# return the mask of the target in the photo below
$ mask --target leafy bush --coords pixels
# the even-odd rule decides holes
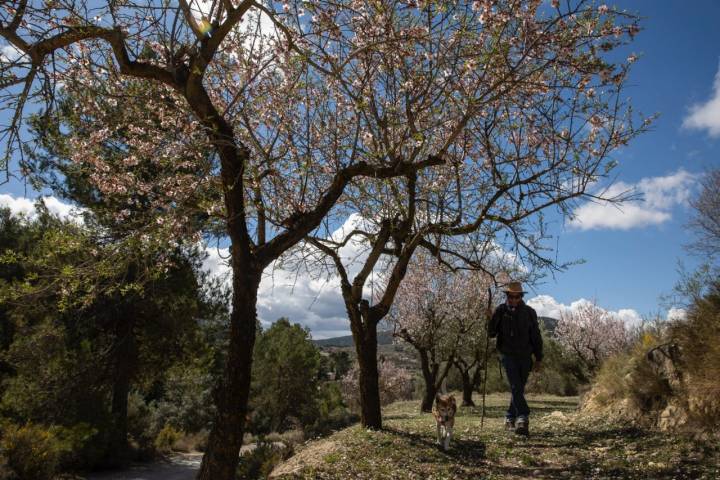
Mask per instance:
[[[310,339],[309,331],[298,324],[292,324],[286,319],[280,318],[268,330],[259,334],[254,350],[253,375],[250,403],[252,413],[249,426],[252,433],[267,433],[271,431],[281,431],[311,422],[316,417],[314,410],[318,389],[321,361],[320,352]]]
[[[207,430],[202,430],[198,432],[187,434],[183,434],[182,437],[175,441],[172,446],[173,450],[182,452],[205,451],[207,444],[209,433]]]
[[[673,321],[664,331],[652,330],[642,335],[631,352],[611,357],[602,365],[584,408],[591,410],[615,411],[626,418],[642,423],[654,423],[664,429],[686,428],[708,430],[716,430],[720,423],[720,386],[717,381],[717,372],[720,367],[720,281],[716,280],[710,287],[706,295],[696,298],[685,319]]]
[[[157,450],[161,452],[168,452],[172,450],[174,443],[182,438],[183,433],[175,429],[169,425],[165,425],[160,431],[155,439],[154,445]]]
[[[653,337],[646,336],[628,353],[618,354],[609,358],[602,366],[598,373],[594,387],[598,404],[610,405],[623,400],[627,403],[625,415],[631,418],[659,410],[666,406],[672,391],[667,381],[647,358],[647,352],[652,347]]]
[[[0,447],[7,459],[7,465],[20,479],[51,480],[59,468],[62,451],[62,446],[53,432],[44,426],[29,424],[22,426],[8,425],[5,429],[3,436],[0,440]]]
[[[315,409],[317,413],[314,422],[305,427],[306,431],[309,436],[316,436],[329,434],[331,431],[343,428],[357,421],[358,419],[357,415],[351,413],[347,408],[343,399],[343,395],[339,382],[324,382],[319,387]]]
[[[17,478],[14,472],[9,467],[7,458],[1,450],[0,452],[0,480],[14,480]]]
[[[708,419],[715,419],[716,425],[720,425],[720,383],[717,378],[720,367],[720,279],[715,279],[705,296],[696,300],[688,312],[687,319],[675,322],[669,327],[669,339],[679,347],[682,363],[684,393],[687,397],[689,413],[693,416]]]
[[[199,432],[209,427],[215,411],[211,396],[212,385],[214,381],[208,367],[203,365],[189,365],[179,364],[167,369],[162,386],[162,392],[161,397],[151,403],[150,429],[155,435],[168,424],[181,431],[193,433]]]
[[[87,423],[82,422],[68,427],[60,427],[56,426],[51,428],[61,447],[61,467],[70,467],[76,469],[89,469],[98,464],[106,453],[106,445],[97,428]]]
[[[267,478],[272,471],[274,467],[286,458],[291,454],[291,450],[276,447],[271,443],[260,441],[254,449],[242,454],[236,473],[237,480],[251,480]]]
[[[128,397],[128,411],[127,415],[128,429],[128,435],[132,445],[136,448],[141,456],[151,456],[151,453],[154,449],[154,443],[155,439],[159,433],[159,430],[153,422],[153,406],[148,404],[139,392],[131,392]]]
[[[577,395],[579,388],[581,375],[575,374],[582,368],[576,356],[569,354],[560,342],[543,332],[544,354],[542,371],[531,374],[527,386],[527,392],[544,393],[563,396],[572,395]]]

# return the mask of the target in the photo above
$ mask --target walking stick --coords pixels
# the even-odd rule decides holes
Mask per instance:
[[[488,316],[486,323],[486,342],[484,354],[483,365],[484,370],[483,381],[482,403],[481,418],[481,429],[483,428],[484,424],[486,397],[487,373],[487,359],[489,347],[489,330],[490,322],[492,317]],[[488,305],[486,311],[490,311],[492,303],[492,292],[490,287],[488,287]]]

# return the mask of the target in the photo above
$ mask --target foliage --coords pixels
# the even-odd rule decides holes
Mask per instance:
[[[322,369],[325,377],[332,376],[332,379],[336,380],[345,376],[352,366],[352,361],[348,352],[343,350],[331,350],[327,356],[323,356],[321,361],[322,363]],[[349,344],[352,345],[352,340]]]
[[[29,1],[0,11],[1,35],[23,54],[0,64],[2,107],[13,111],[11,124],[2,132],[8,160],[21,142],[28,104],[44,104],[43,116],[53,117],[59,90],[75,92],[77,117],[88,121],[90,135],[76,133],[70,142],[73,159],[103,194],[115,197],[115,212],[119,218],[135,207],[135,193],[161,185],[161,201],[150,205],[164,238],[196,237],[201,224],[192,214],[203,208],[225,224],[232,244],[234,281],[232,352],[245,352],[241,364],[232,363],[216,393],[219,407],[210,445],[225,462],[206,463],[202,476],[234,469],[244,415],[232,416],[233,394],[249,387],[256,315],[255,300],[263,269],[318,228],[356,178],[374,177],[385,195],[375,195],[358,182],[356,189],[363,210],[386,211],[388,196],[404,197],[405,182],[385,182],[395,177],[407,178],[407,192],[418,178],[428,197],[393,204],[388,210],[409,208],[407,219],[392,212],[382,222],[395,218],[395,249],[404,251],[396,273],[402,272],[419,241],[437,232],[460,236],[484,228],[486,246],[500,228],[505,230],[517,251],[528,245],[528,257],[542,265],[549,260],[538,255],[542,238],[528,224],[543,221],[536,213],[555,204],[566,213],[571,203],[615,166],[609,155],[642,131],[622,93],[629,65],[610,63],[610,51],[628,41],[640,30],[633,15],[587,2],[553,2],[551,9],[538,0],[491,2],[382,2],[217,2],[199,23],[186,1],[178,8],[165,2],[102,2],[89,8],[86,1],[65,2],[60,9]],[[132,170],[150,159],[170,163],[180,156],[175,174],[155,181]],[[256,39],[253,28],[238,28],[243,21],[259,28],[261,11],[275,24],[278,34]],[[434,227],[409,235],[420,204],[439,207],[425,216]],[[150,96],[135,95],[132,82],[156,84]],[[195,201],[194,191],[222,191],[204,203]],[[373,317],[390,310],[391,289]],[[479,213],[469,223],[462,209]],[[131,233],[143,242],[143,229],[134,228]],[[434,166],[440,168],[420,177],[416,173]],[[115,147],[119,155],[106,155],[108,147]],[[243,397],[238,408],[244,414],[247,406]]]
[[[555,330],[555,335],[566,353],[573,357],[572,363],[580,363],[580,368],[574,368],[573,374],[582,382],[588,382],[597,372],[603,361],[613,354],[622,352],[628,348],[631,341],[630,334],[623,320],[615,315],[608,312],[593,303],[585,302],[573,311],[563,311],[561,315]]]
[[[397,366],[391,361],[387,360],[379,364],[379,384],[381,405],[387,405],[396,401],[413,398],[413,378],[411,373],[407,370]],[[358,411],[360,406],[360,393],[358,390],[358,386],[360,371],[359,366],[356,362],[341,382],[342,395],[347,405],[354,411]]]
[[[154,444],[157,450],[161,452],[166,452],[170,451],[175,443],[183,437],[183,433],[175,429],[171,426],[166,424],[160,431],[155,439]]]
[[[720,382],[718,382],[717,373],[720,368],[720,279],[716,279],[708,288],[708,293],[691,307],[687,314],[687,320],[671,323],[668,334],[670,340],[678,344],[681,354],[684,393],[687,397],[689,411],[691,415],[698,418],[709,419],[716,425],[720,425]]]
[[[543,393],[564,396],[570,396],[577,395],[581,384],[575,372],[582,367],[574,356],[568,353],[557,338],[549,335],[546,330],[541,329],[543,337],[543,353],[542,370],[531,374],[526,388],[528,392]]]
[[[706,173],[701,180],[701,192],[692,201],[693,215],[688,225],[696,234],[695,240],[688,246],[692,252],[701,256],[710,264],[720,256],[720,224],[717,217],[720,212],[720,169],[715,169]]]
[[[76,442],[67,450],[75,453],[63,457],[64,464],[78,468],[91,467],[98,464],[108,452],[114,432],[123,432],[116,419],[117,415],[124,416],[130,438],[135,446],[146,452],[152,447],[155,436],[164,423],[155,428],[150,415],[157,409],[148,406],[140,393],[130,397],[128,416],[120,409],[115,413],[114,395],[122,402],[122,391],[133,383],[137,390],[149,391],[165,377],[169,377],[168,401],[186,400],[174,406],[180,427],[204,428],[209,421],[207,416],[192,414],[195,424],[189,419],[188,410],[197,409],[207,400],[200,392],[190,396],[190,386],[197,389],[197,380],[214,374],[212,348],[204,339],[195,320],[201,314],[210,320],[225,313],[213,297],[212,285],[204,283],[197,250],[176,250],[173,266],[163,273],[145,278],[142,285],[132,280],[132,273],[140,261],[139,252],[117,251],[101,237],[102,232],[89,225],[64,222],[52,217],[40,204],[37,218],[12,218],[8,211],[1,212],[0,249],[4,254],[0,269],[0,294],[6,300],[0,309],[0,325],[12,335],[3,336],[0,352],[2,391],[0,398],[0,413],[19,423],[30,421],[53,426],[83,437],[82,426],[86,426],[92,441]],[[176,380],[172,376],[183,376],[173,366],[189,358],[206,363],[201,376]],[[129,376],[127,386],[118,385],[118,371]],[[186,393],[176,394],[171,389],[183,381],[189,386],[179,385]],[[164,392],[158,392],[155,400],[163,403]],[[134,347],[126,352],[121,345]]]
[[[670,323],[658,336],[649,332],[642,336],[631,352],[617,355],[608,359],[600,369],[586,409],[616,409],[619,415],[643,423],[658,423],[661,427],[670,429],[689,428],[702,431],[717,429],[720,413],[719,390],[717,384],[716,372],[720,364],[720,285],[717,281],[708,287],[708,293],[693,304],[688,313],[687,318]]]
[[[331,382],[322,382],[319,386],[315,408],[315,417],[305,427],[307,436],[327,435],[332,431],[348,426],[358,420],[357,416],[352,414],[347,408],[343,396],[341,386],[341,381],[333,381]]]
[[[54,433],[45,426],[28,423],[21,426],[9,425],[4,428],[0,440],[0,450],[6,455],[8,467],[16,473],[20,479],[51,480],[54,476],[58,469],[62,453],[62,445]]]
[[[241,480],[256,480],[268,478],[274,467],[291,454],[291,450],[279,448],[271,443],[261,441],[257,443],[255,447],[249,451],[241,455],[241,459],[236,474],[236,479]]]
[[[251,427],[255,432],[281,431],[293,426],[293,421],[300,425],[306,424],[313,415],[318,389],[321,358],[320,353],[311,340],[309,331],[298,324],[291,324],[286,318],[281,318],[265,331],[259,333],[254,354],[253,385],[250,404],[252,408]]]

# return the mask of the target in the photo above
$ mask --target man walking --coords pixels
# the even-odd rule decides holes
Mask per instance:
[[[506,302],[497,308],[491,318],[489,328],[489,334],[491,338],[497,337],[497,348],[500,353],[501,361],[511,388],[511,400],[506,415],[505,428],[519,434],[528,436],[529,432],[529,408],[525,398],[525,388],[530,372],[533,368],[533,355],[535,359],[535,372],[540,370],[543,353],[543,343],[535,310],[524,303],[522,299],[525,293],[520,282],[509,282],[504,291],[506,295]]]

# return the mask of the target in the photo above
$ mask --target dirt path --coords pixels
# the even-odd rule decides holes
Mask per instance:
[[[123,471],[94,473],[87,476],[86,480],[193,480],[199,469],[202,458],[202,454],[179,454],[173,456],[166,461],[149,464],[137,464]]]
[[[203,453],[187,453],[189,454],[176,453],[165,460],[160,462],[136,464],[128,468],[121,471],[98,472],[87,475],[85,480],[193,480],[199,469],[202,459]],[[256,444],[243,445],[240,451],[241,455],[256,448]],[[279,448],[284,448],[285,444],[276,441],[274,445]]]

